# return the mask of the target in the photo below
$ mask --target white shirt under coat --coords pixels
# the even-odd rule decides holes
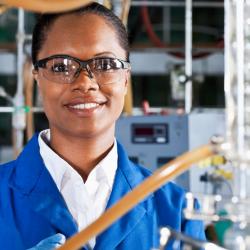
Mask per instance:
[[[50,135],[50,130],[49,129],[40,132],[38,139],[40,149],[40,153],[45,165],[53,179],[56,185],[63,197],[67,205],[69,210],[78,226],[78,232],[85,228],[99,217],[104,211],[111,193],[112,188],[117,167],[117,161],[118,157],[116,140],[114,138],[114,144],[111,150],[104,159],[99,162],[89,175],[85,183],[82,178],[74,168],[72,167],[49,147]],[[95,244],[95,238],[92,238],[89,242],[90,246],[93,248]]]

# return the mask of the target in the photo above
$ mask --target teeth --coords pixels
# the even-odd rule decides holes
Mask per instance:
[[[100,105],[97,103],[85,103],[84,104],[80,104],[69,106],[72,108],[81,110],[79,109],[89,109],[98,107]]]

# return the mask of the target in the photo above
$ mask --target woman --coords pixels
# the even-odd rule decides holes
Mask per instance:
[[[52,249],[63,242],[62,234],[68,238],[94,221],[108,208],[150,175],[149,171],[130,162],[123,148],[115,139],[115,123],[122,111],[130,70],[128,40],[125,28],[120,21],[111,11],[95,2],[85,7],[67,13],[42,16],[35,27],[33,34],[32,55],[34,67],[33,73],[38,85],[43,100],[44,110],[49,122],[49,130],[42,131],[39,135],[35,135],[26,146],[18,159],[0,167],[0,222],[8,226],[8,237],[2,237],[0,244],[3,249],[42,249]],[[159,245],[158,227],[166,225],[198,238],[204,238],[202,223],[187,221],[182,217],[182,210],[185,205],[184,191],[170,182],[138,205],[99,236],[90,240],[89,247],[97,249],[133,249],[148,250]]]

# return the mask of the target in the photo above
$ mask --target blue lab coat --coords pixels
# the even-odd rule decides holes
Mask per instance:
[[[23,250],[34,246],[40,241],[56,233],[63,233],[67,238],[77,233],[77,226],[52,178],[45,166],[39,152],[38,135],[35,135],[26,146],[21,154],[16,160],[0,166],[0,249],[7,250]],[[96,242],[95,250],[111,250],[115,249],[124,250],[148,250],[159,245],[158,232],[159,227],[167,225],[177,230],[183,231],[197,238],[204,239],[203,223],[196,221],[186,221],[183,217],[182,210],[185,205],[184,191],[173,183],[169,183],[140,203],[124,216],[116,222],[109,228],[97,237]],[[107,207],[111,206],[151,174],[149,171],[131,162],[121,145],[118,142],[118,167],[112,192]]]

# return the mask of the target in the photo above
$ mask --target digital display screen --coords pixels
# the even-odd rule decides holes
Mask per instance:
[[[154,131],[152,127],[138,127],[134,129],[134,135],[139,136],[152,136],[154,133]]]
[[[131,141],[134,143],[152,143],[159,144],[168,143],[168,124],[154,123],[156,124],[135,123],[137,124],[132,124],[131,129]]]

